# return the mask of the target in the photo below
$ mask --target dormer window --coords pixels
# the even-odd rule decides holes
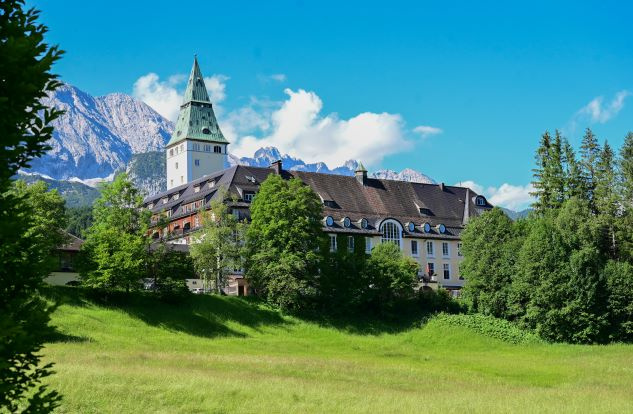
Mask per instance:
[[[168,199],[169,198],[165,197],[162,199],[162,203],[165,204],[168,202]]]
[[[415,231],[415,223],[411,222],[410,221],[407,225],[407,228],[410,233],[416,232]]]
[[[194,193],[198,193],[200,190],[200,185],[196,185],[195,187],[194,185]]]
[[[179,193],[175,193],[173,196],[173,200],[178,200],[179,198]]]
[[[424,223],[423,228],[424,232],[426,233],[430,233],[431,231],[431,225],[427,222],[428,223]]]
[[[368,220],[366,218],[362,218],[360,221],[360,227],[363,229],[367,229],[368,227]]]
[[[349,228],[351,225],[351,221],[349,217],[344,217],[342,221],[345,228]]]
[[[244,201],[248,202],[252,202],[255,196],[255,193],[253,192],[244,192]]]
[[[334,208],[336,208],[336,203],[332,200],[324,200],[323,203],[325,207]]]
[[[475,200],[475,204],[478,206],[485,206],[487,205],[485,197],[481,196],[477,196]]]
[[[334,220],[332,216],[328,216],[325,218],[325,222],[326,226],[331,227],[334,225]]]
[[[445,234],[446,230],[446,228],[444,224],[439,224],[437,227],[440,234]]]
[[[213,188],[215,186],[215,182],[213,181],[209,181],[208,186],[209,188]]]
[[[153,205],[155,204],[152,203],[148,204],[147,208],[150,209],[151,209],[155,206]]]

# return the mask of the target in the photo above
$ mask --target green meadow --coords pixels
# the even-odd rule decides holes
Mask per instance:
[[[527,340],[520,344],[512,344],[469,328],[452,324],[449,317],[393,325],[369,321],[343,322],[310,321],[282,315],[255,301],[233,297],[193,296],[185,304],[169,305],[140,294],[127,301],[96,302],[87,298],[81,289],[59,288],[50,290],[49,295],[57,305],[51,319],[56,331],[42,351],[46,361],[54,361],[56,374],[47,378],[47,382],[64,396],[59,413],[127,413],[322,412],[415,412],[472,413],[519,412],[542,413],[633,412],[633,345],[588,346],[548,344]]]

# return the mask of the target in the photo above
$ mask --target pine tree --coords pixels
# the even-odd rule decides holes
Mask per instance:
[[[563,164],[564,156],[562,146],[562,138],[560,132],[556,129],[554,139],[551,144],[550,151],[549,163],[548,167],[549,171],[549,185],[552,195],[552,207],[559,208],[565,200],[565,186],[566,178]]]
[[[552,206],[553,195],[550,183],[550,160],[551,138],[547,130],[541,137],[539,148],[536,151],[535,159],[536,167],[533,171],[533,176],[534,178],[532,183],[535,191],[530,194],[536,199],[532,207],[538,212],[543,212]]]
[[[567,139],[563,138],[562,142],[563,162],[563,166],[565,177],[565,185],[564,183],[565,191],[565,200],[575,197],[586,199],[586,192],[583,186],[581,167],[576,157],[575,151]]]
[[[612,258],[616,258],[617,250],[615,228],[618,210],[619,209],[618,186],[615,168],[614,153],[606,140],[601,151],[596,165],[594,199],[594,204],[601,224],[605,230],[606,244]]]
[[[581,149],[581,164],[582,178],[585,184],[591,209],[595,214],[596,210],[594,193],[596,185],[596,173],[600,152],[600,145],[599,145],[596,137],[591,130],[592,129],[587,128],[582,140]]]
[[[629,132],[626,137],[623,145],[620,151],[620,160],[618,164],[619,176],[622,186],[622,196],[624,208],[629,210],[633,210],[633,132]]]

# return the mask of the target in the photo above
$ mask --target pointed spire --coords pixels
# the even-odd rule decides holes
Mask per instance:
[[[361,161],[360,163],[360,160],[355,171],[356,172],[367,172],[367,171]]]
[[[367,182],[367,171],[363,165],[362,162],[359,162],[355,171],[355,176],[357,181],[364,186]]]
[[[205,85],[203,76],[200,69],[197,59],[197,55],[194,55],[194,61],[188,81],[184,97],[183,105],[191,101],[210,102],[207,90]]]
[[[197,59],[194,55],[194,63],[188,81],[184,97],[184,101],[180,108],[180,113],[171,138],[167,145],[168,146],[172,145],[186,139],[191,139],[210,142],[228,144],[228,142],[223,135],[217,122]]]

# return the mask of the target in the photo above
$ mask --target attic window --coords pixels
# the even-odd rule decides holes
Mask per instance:
[[[432,216],[433,214],[431,210],[425,207],[420,207],[419,210],[422,215],[427,216]]]
[[[325,219],[325,224],[329,227],[333,226],[334,222],[334,220],[332,216],[327,216]]]
[[[150,209],[151,209],[155,206],[153,205],[155,204],[152,203],[148,204],[147,208]]]
[[[201,186],[197,185],[195,186],[194,187],[194,193],[198,193],[200,191],[200,187]]]
[[[203,128],[202,131],[203,134],[209,134],[211,133],[209,129],[210,128]]]
[[[424,223],[423,228],[425,233],[430,233],[431,229],[431,225],[428,223]]]
[[[166,197],[165,196],[162,200],[163,204],[166,204],[168,202],[168,198]]]
[[[478,206],[486,206],[486,199],[482,196],[477,196],[475,200],[475,204]]]
[[[368,226],[368,220],[366,218],[362,218],[360,221],[360,225],[362,229],[366,229]]]
[[[213,188],[215,185],[215,181],[209,181],[208,186],[209,188]]]
[[[336,203],[332,200],[324,200],[323,202],[324,206],[331,208],[336,208]]]
[[[412,233],[413,232],[415,231],[415,223],[411,222],[410,221],[407,225],[407,227],[408,231]]]
[[[351,225],[351,221],[349,217],[344,217],[342,221],[345,228],[349,228]]]
[[[439,224],[438,226],[438,230],[440,234],[445,234],[446,230],[446,228],[444,224]]]
[[[173,200],[178,200],[179,198],[179,193],[175,193],[173,196]]]
[[[252,202],[255,196],[255,193],[253,192],[244,192],[244,201],[248,202]]]

